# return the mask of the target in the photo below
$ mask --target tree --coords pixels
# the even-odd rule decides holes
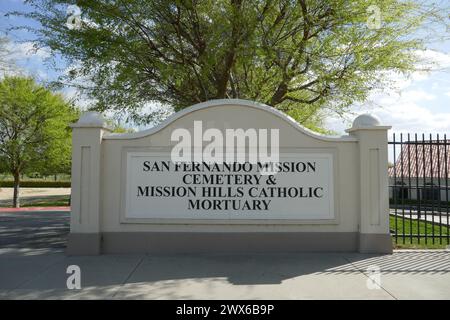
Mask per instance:
[[[419,1],[407,0],[250,0],[101,0],[66,1],[62,0],[28,0],[35,8],[34,12],[23,15],[38,20],[42,28],[36,30],[40,43],[63,55],[73,67],[61,81],[77,86],[97,101],[96,110],[127,111],[133,120],[143,121],[141,108],[151,102],[173,106],[176,111],[195,103],[217,98],[241,98],[260,101],[282,110],[304,124],[313,127],[319,125],[325,111],[330,110],[342,114],[351,103],[363,101],[371,89],[384,87],[385,71],[406,72],[413,70],[416,59],[414,51],[421,48],[424,40],[414,35],[417,28],[429,17],[437,17],[448,12],[434,7],[428,8]],[[65,4],[78,4],[80,12],[67,17]],[[71,28],[67,23],[75,22]]]
[[[113,133],[132,133],[136,131],[132,128],[128,128],[118,121],[114,119],[110,118],[111,119],[106,119],[106,122],[107,124],[111,129]]]
[[[13,203],[14,207],[20,207],[19,196],[20,178],[22,173],[35,171],[55,173],[69,167],[71,152],[71,131],[68,125],[77,119],[78,112],[58,94],[53,93],[44,87],[36,84],[32,78],[16,77],[5,77],[0,83],[0,157],[1,167],[5,167],[14,177],[14,194]]]

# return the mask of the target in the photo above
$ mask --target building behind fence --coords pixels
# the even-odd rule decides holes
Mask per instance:
[[[389,151],[395,161],[389,169],[389,190],[391,214],[395,218],[391,222],[391,229],[397,243],[422,243],[429,243],[450,244],[449,237],[450,165],[450,143],[445,133],[443,136],[435,135],[416,134],[394,135],[389,143]]]

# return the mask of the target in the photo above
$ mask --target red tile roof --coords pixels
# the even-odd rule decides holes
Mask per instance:
[[[414,177],[428,177],[438,178],[439,176],[442,178],[450,178],[450,139],[445,140],[439,140],[439,145],[437,144],[438,140],[428,141],[421,141],[417,144],[413,143],[403,143],[400,153],[395,161],[395,167],[388,168],[389,176],[393,177],[395,173],[397,178],[401,177],[403,172],[403,178]]]

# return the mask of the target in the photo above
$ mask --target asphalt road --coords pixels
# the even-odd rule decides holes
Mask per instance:
[[[16,212],[12,213],[6,212],[0,212],[0,248],[31,248],[35,249],[46,248],[65,248],[70,224],[70,212],[61,212],[53,211],[51,212]]]

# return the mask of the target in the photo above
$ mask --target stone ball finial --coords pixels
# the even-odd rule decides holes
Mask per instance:
[[[81,115],[81,116],[77,123],[79,124],[97,126],[102,126],[106,124],[106,122],[102,115],[99,113],[94,111],[90,111]]]
[[[371,114],[366,113],[366,114],[359,115],[353,122],[352,128],[363,128],[379,126],[381,125],[381,120],[376,116]]]

